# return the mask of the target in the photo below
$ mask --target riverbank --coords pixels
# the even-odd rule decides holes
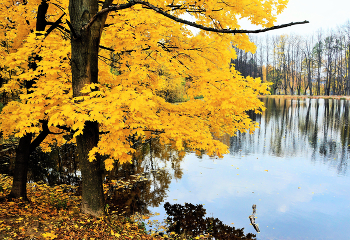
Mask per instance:
[[[335,95],[327,96],[318,96],[300,95],[266,95],[262,96],[258,96],[261,98],[276,98],[293,99],[307,99],[305,98],[314,99],[335,99],[346,100],[350,100],[350,96]]]
[[[74,187],[67,185],[62,185],[51,187],[44,184],[31,183],[27,185],[28,198],[32,201],[28,203],[18,200],[9,201],[5,200],[0,203],[0,239],[99,239],[163,239],[162,237],[146,232],[145,223],[149,217],[143,216],[124,217],[119,214],[110,213],[105,217],[99,219],[80,213],[80,205],[81,197],[74,194]],[[9,194],[12,182],[12,178],[6,175],[0,174],[0,199]]]

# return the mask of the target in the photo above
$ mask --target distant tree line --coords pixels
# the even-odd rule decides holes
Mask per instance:
[[[294,35],[296,34],[273,36],[269,35],[251,36],[251,40],[256,44],[257,48],[254,54],[236,48],[237,58],[232,61],[236,69],[241,72],[243,76],[259,77],[265,81],[272,82],[271,90],[271,94],[299,95],[350,95],[350,21],[343,25],[333,30],[325,31],[319,30],[311,35],[306,36]]]

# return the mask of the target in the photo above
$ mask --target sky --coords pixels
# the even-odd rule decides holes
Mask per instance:
[[[321,0],[289,0],[287,7],[277,18],[277,23],[274,25],[286,24],[286,23],[303,21],[307,19],[310,23],[301,25],[297,25],[269,32],[271,34],[288,34],[293,33],[301,35],[307,35],[317,31],[322,28],[323,31],[326,31],[330,29],[334,29],[338,26],[344,25],[350,18],[350,1],[346,0],[333,0],[329,1]],[[250,29],[260,29],[255,26],[243,25]]]
[[[342,26],[348,21],[350,21],[350,0],[333,0],[329,1],[321,0],[289,0],[287,7],[281,14],[277,16],[277,20],[276,25],[286,24],[292,22],[299,22],[307,20],[311,23],[305,24],[297,25],[267,32],[269,34],[275,35],[290,34],[296,34],[306,36],[314,33],[320,30],[327,31],[331,29],[335,30],[338,26]],[[261,29],[261,28],[251,24],[246,20],[241,20],[242,29],[249,30]],[[183,16],[184,19],[192,21],[195,20],[188,16]],[[187,27],[197,34],[197,29],[191,27]]]

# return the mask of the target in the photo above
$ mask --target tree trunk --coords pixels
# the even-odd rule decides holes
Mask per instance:
[[[100,216],[104,215],[104,206],[105,206],[102,181],[102,174],[100,158],[98,155],[95,160],[91,163],[88,159],[88,154],[91,149],[97,145],[99,137],[98,132],[98,122],[86,122],[83,134],[77,137],[77,144],[78,158],[82,175],[82,211],[85,213],[90,214],[94,216]]]
[[[98,83],[98,55],[100,39],[106,18],[107,14],[97,18],[95,22],[88,28],[83,28],[98,11],[98,0],[70,0],[69,7],[71,26],[71,45],[72,57],[71,61],[72,71],[72,77],[73,97],[82,96],[81,91],[85,84]],[[104,200],[102,180],[102,172],[100,166],[100,158],[96,155],[96,160],[91,163],[88,159],[88,154],[91,149],[97,145],[99,138],[99,128],[97,122],[85,122],[83,134],[77,137],[77,144],[78,158],[82,173],[82,212],[96,216],[100,216],[104,215]],[[107,7],[111,4],[112,0],[105,0],[103,8]]]
[[[43,129],[42,131],[33,142],[31,142],[33,135],[32,133],[29,133],[20,138],[19,144],[16,150],[15,165],[14,173],[13,178],[13,182],[11,192],[7,197],[8,199],[15,198],[21,198],[26,201],[28,201],[26,190],[27,178],[29,159],[30,155],[35,149],[46,137],[50,133],[47,125],[47,121],[43,121]],[[43,0],[39,6],[38,5],[38,10],[36,24],[36,31],[44,31],[47,24],[46,19],[46,15],[48,8],[48,4]],[[26,87],[28,92],[34,83],[34,79],[26,82]],[[28,65],[30,69],[35,70],[37,66],[35,62],[33,63],[29,62]]]
[[[45,120],[41,121],[42,125],[42,130],[32,142],[33,134],[29,133],[20,138],[19,144],[16,149],[15,166],[13,177],[12,189],[9,195],[4,198],[10,199],[17,198],[21,198],[26,201],[30,201],[27,197],[26,191],[27,177],[30,154],[41,144],[41,142],[45,139],[49,133],[48,125],[48,121]]]
[[[21,198],[26,201],[28,201],[27,195],[26,192],[27,176],[29,159],[30,153],[30,146],[32,138],[32,135],[33,134],[29,133],[20,138],[19,144],[16,150],[15,164],[15,168],[13,178],[13,182],[11,191],[8,197],[9,198]]]

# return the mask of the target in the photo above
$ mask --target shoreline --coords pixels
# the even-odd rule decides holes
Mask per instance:
[[[308,98],[313,99],[335,99],[346,100],[350,100],[350,96],[337,95],[325,96],[320,95],[318,96],[300,95],[262,95],[258,97],[261,98],[279,98],[296,99],[304,99]]]

